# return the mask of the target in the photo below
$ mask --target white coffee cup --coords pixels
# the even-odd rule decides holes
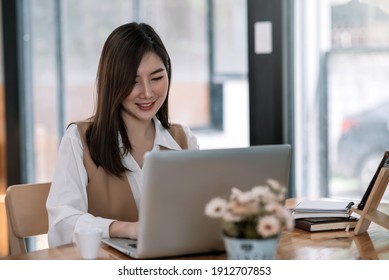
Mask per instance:
[[[102,230],[98,228],[92,228],[88,229],[83,229],[76,231],[75,236],[76,243],[79,250],[83,259],[90,259],[88,260],[96,259],[98,255],[102,237]]]

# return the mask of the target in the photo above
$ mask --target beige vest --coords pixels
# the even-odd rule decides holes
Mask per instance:
[[[134,222],[138,220],[138,211],[131,188],[126,175],[124,174],[120,178],[112,175],[107,172],[100,166],[96,166],[90,155],[88,146],[86,143],[86,131],[89,125],[89,122],[78,122],[77,125],[83,144],[83,161],[87,172],[88,178],[87,192],[88,200],[88,212],[94,216],[112,219],[116,220]],[[187,137],[181,125],[173,124],[168,130],[169,132],[182,149],[188,149]],[[166,150],[169,148],[161,147],[161,150]]]

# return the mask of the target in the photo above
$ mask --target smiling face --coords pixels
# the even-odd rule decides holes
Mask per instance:
[[[156,114],[161,107],[167,97],[169,82],[167,72],[162,60],[158,55],[153,52],[147,52],[143,57],[137,70],[136,78],[134,82],[134,86],[132,90],[122,103],[124,118],[127,119],[141,121],[150,121]]]

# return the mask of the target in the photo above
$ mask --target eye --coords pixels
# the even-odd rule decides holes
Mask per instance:
[[[153,81],[157,81],[162,79],[163,77],[164,76],[160,76],[152,78]]]

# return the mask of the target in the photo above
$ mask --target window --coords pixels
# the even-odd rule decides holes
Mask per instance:
[[[96,73],[101,50],[104,42],[113,29],[122,24],[133,21],[146,22],[152,25],[162,38],[171,56],[173,71],[170,98],[171,121],[189,125],[198,137],[199,144],[202,149],[226,147],[248,146],[248,105],[246,31],[246,0],[181,0],[117,0],[113,1],[99,0],[21,0],[20,12],[23,29],[19,39],[22,45],[24,88],[22,101],[23,139],[25,180],[29,182],[39,182],[50,181],[54,171],[58,146],[67,125],[74,121],[85,119],[93,114],[94,106]],[[30,248],[47,246],[42,239],[32,239],[29,244]]]
[[[332,197],[360,199],[367,187],[384,153],[389,147],[389,98],[386,93],[389,88],[389,20],[388,7],[374,5],[372,1],[346,0],[329,0],[325,1],[295,1],[295,79],[296,152],[296,186],[300,195],[327,195]]]
[[[189,125],[198,136],[200,147],[204,149],[215,147],[248,146],[248,105],[246,47],[246,6],[244,0],[234,1],[187,0],[180,1],[164,0],[117,0],[113,2],[102,0],[64,1],[50,0],[23,1],[25,12],[31,16],[24,19],[25,48],[31,55],[26,57],[31,86],[30,101],[26,100],[28,124],[32,146],[29,151],[28,180],[38,182],[50,180],[52,176],[59,142],[66,127],[70,122],[84,119],[93,114],[95,77],[100,54],[104,42],[112,30],[122,24],[132,21],[140,21],[150,23],[161,36],[171,56],[173,72],[170,100],[171,121]],[[237,55],[231,56],[231,51]]]
[[[328,96],[328,124],[329,130],[328,137],[330,176],[329,187],[332,194],[339,196],[351,196],[360,198],[366,189],[384,153],[389,147],[389,97],[386,93],[389,89],[389,16],[387,7],[380,7],[373,5],[373,1],[346,1],[346,3],[331,6],[331,39],[332,47],[328,54],[327,64],[328,72],[327,80]]]
[[[5,104],[4,87],[3,64],[3,43],[2,28],[0,28],[0,196],[5,193],[6,185],[6,168],[5,170],[6,162],[6,156],[5,143],[6,139],[5,128]],[[1,13],[0,14],[0,22],[2,22]],[[1,10],[1,4],[0,7]]]

